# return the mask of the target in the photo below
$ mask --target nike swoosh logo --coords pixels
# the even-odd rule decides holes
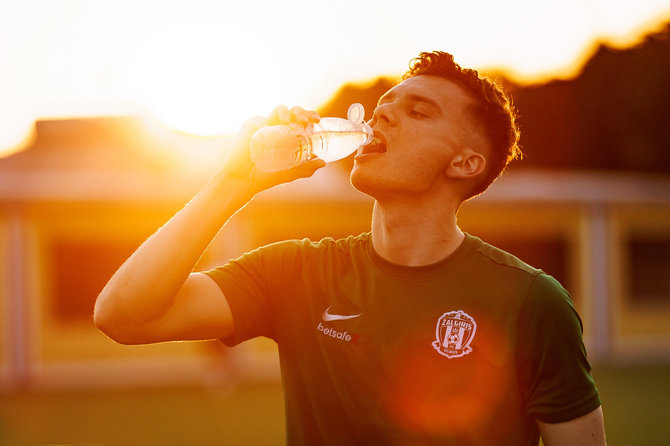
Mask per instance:
[[[357,314],[353,315],[345,315],[331,314],[329,313],[330,307],[330,305],[324,312],[322,316],[323,321],[326,322],[334,321],[339,320],[345,320],[352,319],[358,317],[362,315],[362,313]]]

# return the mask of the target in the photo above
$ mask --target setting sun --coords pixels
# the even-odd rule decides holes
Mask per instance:
[[[53,2],[43,1],[11,4],[0,15],[0,58],[4,61],[0,77],[0,154],[17,146],[26,136],[35,119],[68,116],[147,114],[170,128],[202,136],[234,132],[248,116],[268,113],[277,103],[315,108],[327,101],[342,83],[402,73],[409,59],[423,50],[443,49],[453,53],[462,65],[505,71],[519,81],[528,82],[544,77],[572,76],[598,39],[617,45],[632,45],[642,32],[670,17],[670,9],[665,1],[647,0],[636,3],[603,0],[536,2],[528,0],[450,4],[426,1],[413,2],[413,8],[393,9],[386,3],[345,0],[334,3],[212,2],[167,3],[147,0],[134,2]]]

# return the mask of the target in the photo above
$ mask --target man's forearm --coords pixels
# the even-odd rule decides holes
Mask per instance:
[[[207,247],[228,219],[255,195],[246,181],[231,175],[223,170],[208,183],[186,206],[140,246],[136,251],[119,269],[110,280],[96,301],[95,312],[96,325],[104,325],[105,320],[114,319],[114,325],[122,325],[145,322],[158,317],[169,308],[175,296]]]

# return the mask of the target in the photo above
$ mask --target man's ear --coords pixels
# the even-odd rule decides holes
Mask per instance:
[[[484,172],[486,165],[486,160],[483,155],[467,147],[458,154],[454,156],[447,168],[446,173],[449,177],[465,179],[472,178]]]

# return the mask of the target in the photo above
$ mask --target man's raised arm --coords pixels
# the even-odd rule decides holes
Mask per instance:
[[[241,208],[257,193],[278,184],[309,176],[326,163],[320,160],[313,160],[289,170],[273,173],[259,172],[250,160],[248,146],[250,138],[254,131],[265,125],[297,123],[303,125],[318,121],[318,114],[295,107],[289,111],[286,107],[277,107],[267,119],[255,118],[247,121],[240,131],[237,141],[224,167],[186,206],[140,246],[112,277],[98,297],[95,305],[94,320],[97,327],[117,342],[128,344],[140,344],[176,340],[215,339],[229,335],[234,327],[227,301],[214,281],[204,274],[194,273],[193,269],[207,247],[229,218]]]

